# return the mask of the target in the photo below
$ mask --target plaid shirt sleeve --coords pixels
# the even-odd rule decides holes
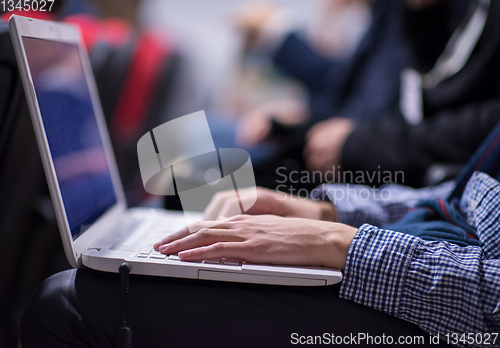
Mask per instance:
[[[358,227],[365,223],[369,223],[373,225],[379,226],[397,221],[412,207],[421,199],[438,198],[446,198],[454,188],[454,182],[447,182],[437,186],[419,189],[415,189],[401,185],[393,184],[384,185],[379,188],[373,188],[368,186],[347,184],[325,184],[312,191],[311,198],[316,200],[327,198],[334,204],[337,214],[337,221],[351,226]]]
[[[354,301],[416,324],[425,331],[435,334],[500,333],[500,259],[498,255],[500,215],[500,183],[484,174],[476,173],[469,182],[462,198],[463,206],[468,207],[471,218],[485,247],[460,247],[447,242],[428,242],[414,236],[386,230],[365,224],[359,228],[351,244],[346,263],[340,294],[342,298]],[[498,337],[496,345],[500,344]]]

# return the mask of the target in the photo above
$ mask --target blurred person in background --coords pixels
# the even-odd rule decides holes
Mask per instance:
[[[371,19],[365,14],[351,26],[363,30],[359,22],[364,19],[370,26],[352,54],[342,58],[334,58],[326,54],[325,42],[327,37],[340,37],[326,32],[322,36],[316,35],[308,39],[297,28],[293,17],[284,9],[260,3],[247,7],[241,11],[237,23],[246,35],[248,44],[257,49],[267,51],[277,67],[283,70],[304,85],[308,93],[309,99],[307,104],[297,101],[279,101],[260,106],[244,115],[240,128],[239,139],[244,145],[253,145],[259,137],[262,127],[262,118],[274,117],[281,122],[289,124],[301,123],[308,119],[317,122],[338,114],[354,119],[378,117],[389,111],[398,100],[401,70],[411,65],[410,48],[406,42],[397,2],[390,0],[382,0],[374,2],[359,0],[342,2],[331,0],[329,11],[333,11],[342,6],[373,6]],[[335,17],[325,14],[322,20],[324,29],[328,29],[326,18],[334,21]],[[344,31],[350,31],[347,26]]]
[[[268,138],[272,130],[270,118],[289,125],[320,122],[308,131],[301,148],[307,168],[312,171],[329,171],[404,172],[404,184],[418,187],[422,185],[425,172],[434,163],[465,163],[499,119],[500,44],[500,3],[494,1],[454,0],[407,0],[401,11],[406,35],[416,60],[416,70],[405,69],[401,77],[401,91],[398,108],[399,84],[388,82],[379,68],[372,69],[371,82],[363,81],[362,88],[367,98],[360,98],[358,94],[351,94],[356,83],[350,81],[336,90],[324,82],[336,72],[341,76],[350,70],[324,61],[302,45],[299,37],[294,34],[284,35],[274,28],[287,21],[274,11],[261,11],[245,18],[242,25],[258,44],[274,47],[273,56],[276,63],[303,81],[310,91],[309,103],[291,102],[278,102],[260,106],[248,112],[240,122],[238,130],[238,143],[250,147]],[[409,63],[398,59],[392,61],[399,51],[382,55],[383,61],[392,67],[395,76]],[[374,19],[367,38],[375,23],[377,6],[388,5],[384,0],[374,1]],[[341,79],[337,78],[329,83],[339,87]],[[381,184],[376,177],[366,184]],[[372,51],[369,58],[377,61]],[[354,71],[359,74],[361,70],[357,65]],[[388,86],[393,86],[391,90],[394,94],[388,93]],[[297,45],[303,49],[289,49]],[[357,51],[362,49],[363,41]]]

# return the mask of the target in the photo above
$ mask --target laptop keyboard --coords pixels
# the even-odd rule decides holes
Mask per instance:
[[[153,259],[174,261],[187,262],[187,261],[183,261],[176,255],[166,255],[159,252],[155,250],[151,247],[145,248],[138,253],[135,257],[142,259]],[[229,259],[221,258],[223,259],[218,259],[198,261],[189,261],[190,262],[210,264],[218,264],[230,266],[242,266],[242,260],[233,259]]]

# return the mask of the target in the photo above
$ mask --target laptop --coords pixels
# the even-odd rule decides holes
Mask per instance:
[[[301,286],[321,286],[339,283],[342,278],[341,271],[319,267],[300,267],[254,264],[231,260],[207,260],[199,262],[183,262],[175,255],[163,255],[151,249],[153,244],[186,225],[184,213],[161,209],[127,208],[110,141],[89,60],[78,29],[72,25],[17,16],[12,16],[9,23],[11,34],[39,148],[55,211],[66,256],[72,267],[84,266],[96,270],[116,273],[123,262],[130,263],[132,274],[250,283]],[[196,213],[201,221],[201,213]]]

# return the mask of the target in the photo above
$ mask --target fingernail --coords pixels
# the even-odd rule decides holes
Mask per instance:
[[[165,244],[167,245],[163,245],[159,247],[159,251],[162,252],[168,248],[169,246],[169,244]]]
[[[181,258],[185,257],[189,257],[191,253],[191,251],[181,251],[183,252],[179,252],[178,255]]]

